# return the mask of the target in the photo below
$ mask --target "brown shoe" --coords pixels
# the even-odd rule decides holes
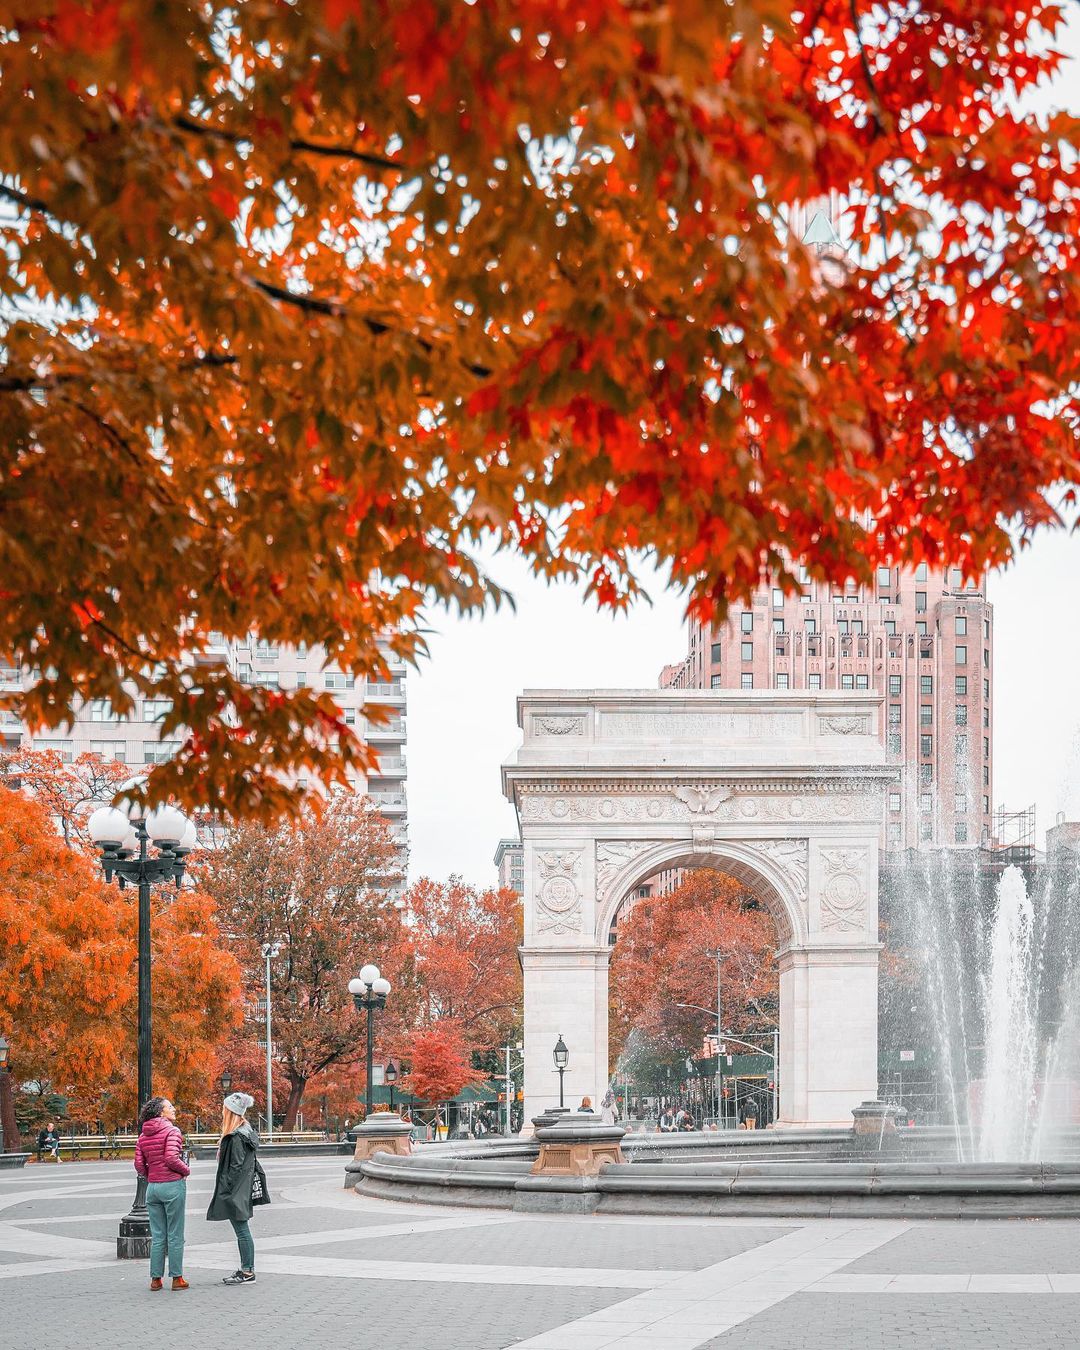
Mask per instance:
[[[180,1290],[185,1290],[190,1287],[187,1281],[182,1277],[173,1277],[171,1286],[173,1291]]]
[[[163,1287],[163,1282],[161,1278],[152,1278],[150,1282],[150,1287],[151,1291],[160,1291]]]

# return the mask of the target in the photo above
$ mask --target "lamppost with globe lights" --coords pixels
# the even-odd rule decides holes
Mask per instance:
[[[374,1012],[384,1008],[391,989],[391,983],[381,975],[378,966],[368,963],[363,966],[358,976],[349,981],[348,989],[353,998],[356,1009],[367,1011],[365,1118],[369,1119],[373,1111]]]
[[[280,954],[280,943],[271,941],[262,944],[261,952],[265,962],[265,986],[266,990],[265,1011],[266,1094],[267,1110],[267,1144],[272,1143],[273,1133],[272,1043],[271,976],[271,962]]]
[[[16,1153],[20,1151],[20,1138],[15,1115],[9,1062],[10,1046],[5,1036],[0,1033],[0,1153]]]
[[[391,1059],[386,1064],[384,1070],[384,1084],[388,1087],[390,1100],[389,1103],[391,1112],[395,1110],[394,1097],[394,1087],[398,1080],[399,1076],[399,1069],[395,1060]]]
[[[116,877],[122,889],[128,883],[138,885],[138,995],[137,1072],[139,1104],[145,1103],[152,1095],[151,1001],[151,885],[172,881],[179,888],[184,869],[184,859],[196,843],[195,827],[177,808],[163,805],[147,813],[134,801],[124,810],[113,807],[101,807],[92,814],[87,825],[91,839],[101,848],[101,863],[107,883]],[[145,1200],[147,1179],[139,1175],[133,1208],[120,1222],[116,1256],[121,1259],[146,1259],[149,1255],[150,1233]]]

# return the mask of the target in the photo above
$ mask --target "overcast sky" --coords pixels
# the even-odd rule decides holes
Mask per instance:
[[[518,744],[515,699],[524,687],[655,688],[661,666],[686,654],[686,634],[679,597],[665,591],[659,576],[647,582],[654,605],[638,604],[627,617],[601,617],[579,588],[533,581],[518,560],[499,558],[492,571],[515,595],[518,609],[467,621],[441,613],[432,616],[431,658],[408,677],[408,781],[411,878],[459,873],[467,880],[488,885],[494,878],[493,854],[499,838],[516,832],[514,813],[500,791],[500,765]],[[989,596],[995,606],[994,804],[1017,810],[1036,803],[1039,838],[1060,810],[1080,820],[1080,535],[1043,532],[1010,568],[990,579]],[[1080,110],[1080,59],[1064,67],[1053,95],[1036,100],[1041,107],[1064,102]],[[1080,21],[1071,25],[1069,48],[1080,54]]]

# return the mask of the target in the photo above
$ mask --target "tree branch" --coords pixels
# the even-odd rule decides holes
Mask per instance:
[[[341,145],[316,142],[301,138],[291,138],[288,143],[291,150],[360,163],[371,168],[402,173],[410,172],[409,166],[393,159]],[[254,136],[230,132],[201,123],[185,115],[173,118],[173,125],[179,130],[213,139],[217,139],[233,145],[254,141]]]

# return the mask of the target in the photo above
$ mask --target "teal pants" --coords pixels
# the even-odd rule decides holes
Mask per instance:
[[[160,1279],[164,1275],[166,1249],[168,1253],[170,1277],[182,1277],[183,1268],[186,1192],[186,1180],[179,1179],[172,1182],[148,1183],[146,1197],[151,1235],[150,1278]]]
[[[240,1268],[246,1272],[254,1272],[254,1243],[247,1220],[242,1221],[231,1219],[231,1224],[237,1239],[240,1263]]]

